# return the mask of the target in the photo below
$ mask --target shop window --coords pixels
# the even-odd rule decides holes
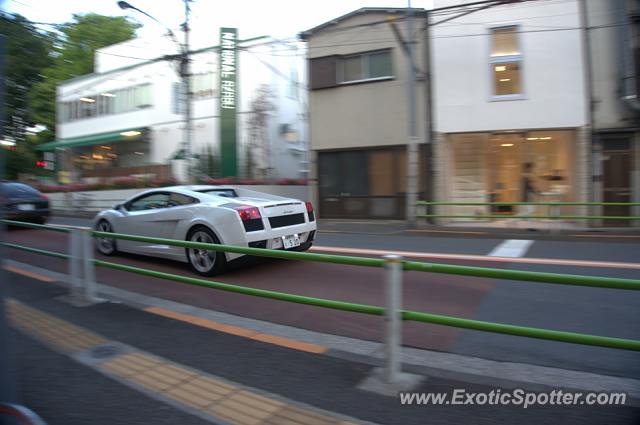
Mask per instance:
[[[497,100],[513,98],[520,98],[523,92],[522,83],[522,64],[523,60],[519,43],[518,30],[517,26],[504,27],[491,29],[491,54],[490,58],[492,93],[492,97]]]
[[[146,83],[123,89],[106,92],[95,95],[87,96],[71,101],[58,103],[57,108],[62,112],[59,112],[59,121],[66,122],[98,116],[102,116],[131,111],[152,106],[152,84]]]

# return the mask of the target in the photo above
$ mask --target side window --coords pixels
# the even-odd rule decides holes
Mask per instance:
[[[183,194],[177,193],[170,193],[168,205],[169,207],[180,206],[188,205],[198,203],[198,200],[192,197]]]
[[[169,193],[153,193],[134,200],[128,204],[127,209],[129,211],[139,211],[151,209],[157,209],[166,208],[169,204]]]

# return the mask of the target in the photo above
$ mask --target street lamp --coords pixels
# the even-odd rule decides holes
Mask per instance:
[[[193,130],[192,107],[192,97],[190,81],[190,63],[189,34],[190,30],[189,25],[190,10],[189,3],[190,0],[183,0],[185,7],[185,20],[182,26],[184,33],[184,43],[180,43],[175,36],[172,30],[167,27],[151,15],[125,1],[118,1],[117,3],[120,8],[124,10],[131,9],[143,14],[166,28],[170,37],[178,46],[180,51],[176,58],[179,60],[179,75],[182,81],[183,90],[182,88],[184,118],[183,151],[187,161],[188,184],[196,183],[192,165],[192,148]],[[167,56],[167,58],[171,58],[175,59],[176,57]]]

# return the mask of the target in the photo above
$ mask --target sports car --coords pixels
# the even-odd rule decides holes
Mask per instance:
[[[317,227],[312,203],[249,190],[241,187],[196,185],[152,189],[136,195],[110,209],[98,213],[94,220],[94,229],[103,232],[112,232],[133,235],[247,247],[304,251],[311,247]],[[107,238],[96,238],[96,248],[101,254],[111,255],[119,251],[170,259],[189,263],[196,272],[203,275],[213,275],[222,273],[231,261],[241,258],[243,254],[220,252]]]

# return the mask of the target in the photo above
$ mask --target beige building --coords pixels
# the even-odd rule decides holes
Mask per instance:
[[[311,186],[322,218],[404,218],[406,183],[406,148],[408,137],[407,63],[387,19],[395,17],[402,21],[407,9],[379,8],[364,8],[304,32],[301,37],[308,42],[310,101]],[[426,108],[424,81],[417,81],[418,118],[425,118]],[[420,36],[416,51],[416,62],[423,65],[425,59],[424,38]],[[415,17],[416,27],[420,34],[424,34],[424,11],[418,10]],[[426,142],[425,119],[418,119],[418,136],[422,146]],[[426,160],[421,162],[420,193],[424,193],[426,178]]]

